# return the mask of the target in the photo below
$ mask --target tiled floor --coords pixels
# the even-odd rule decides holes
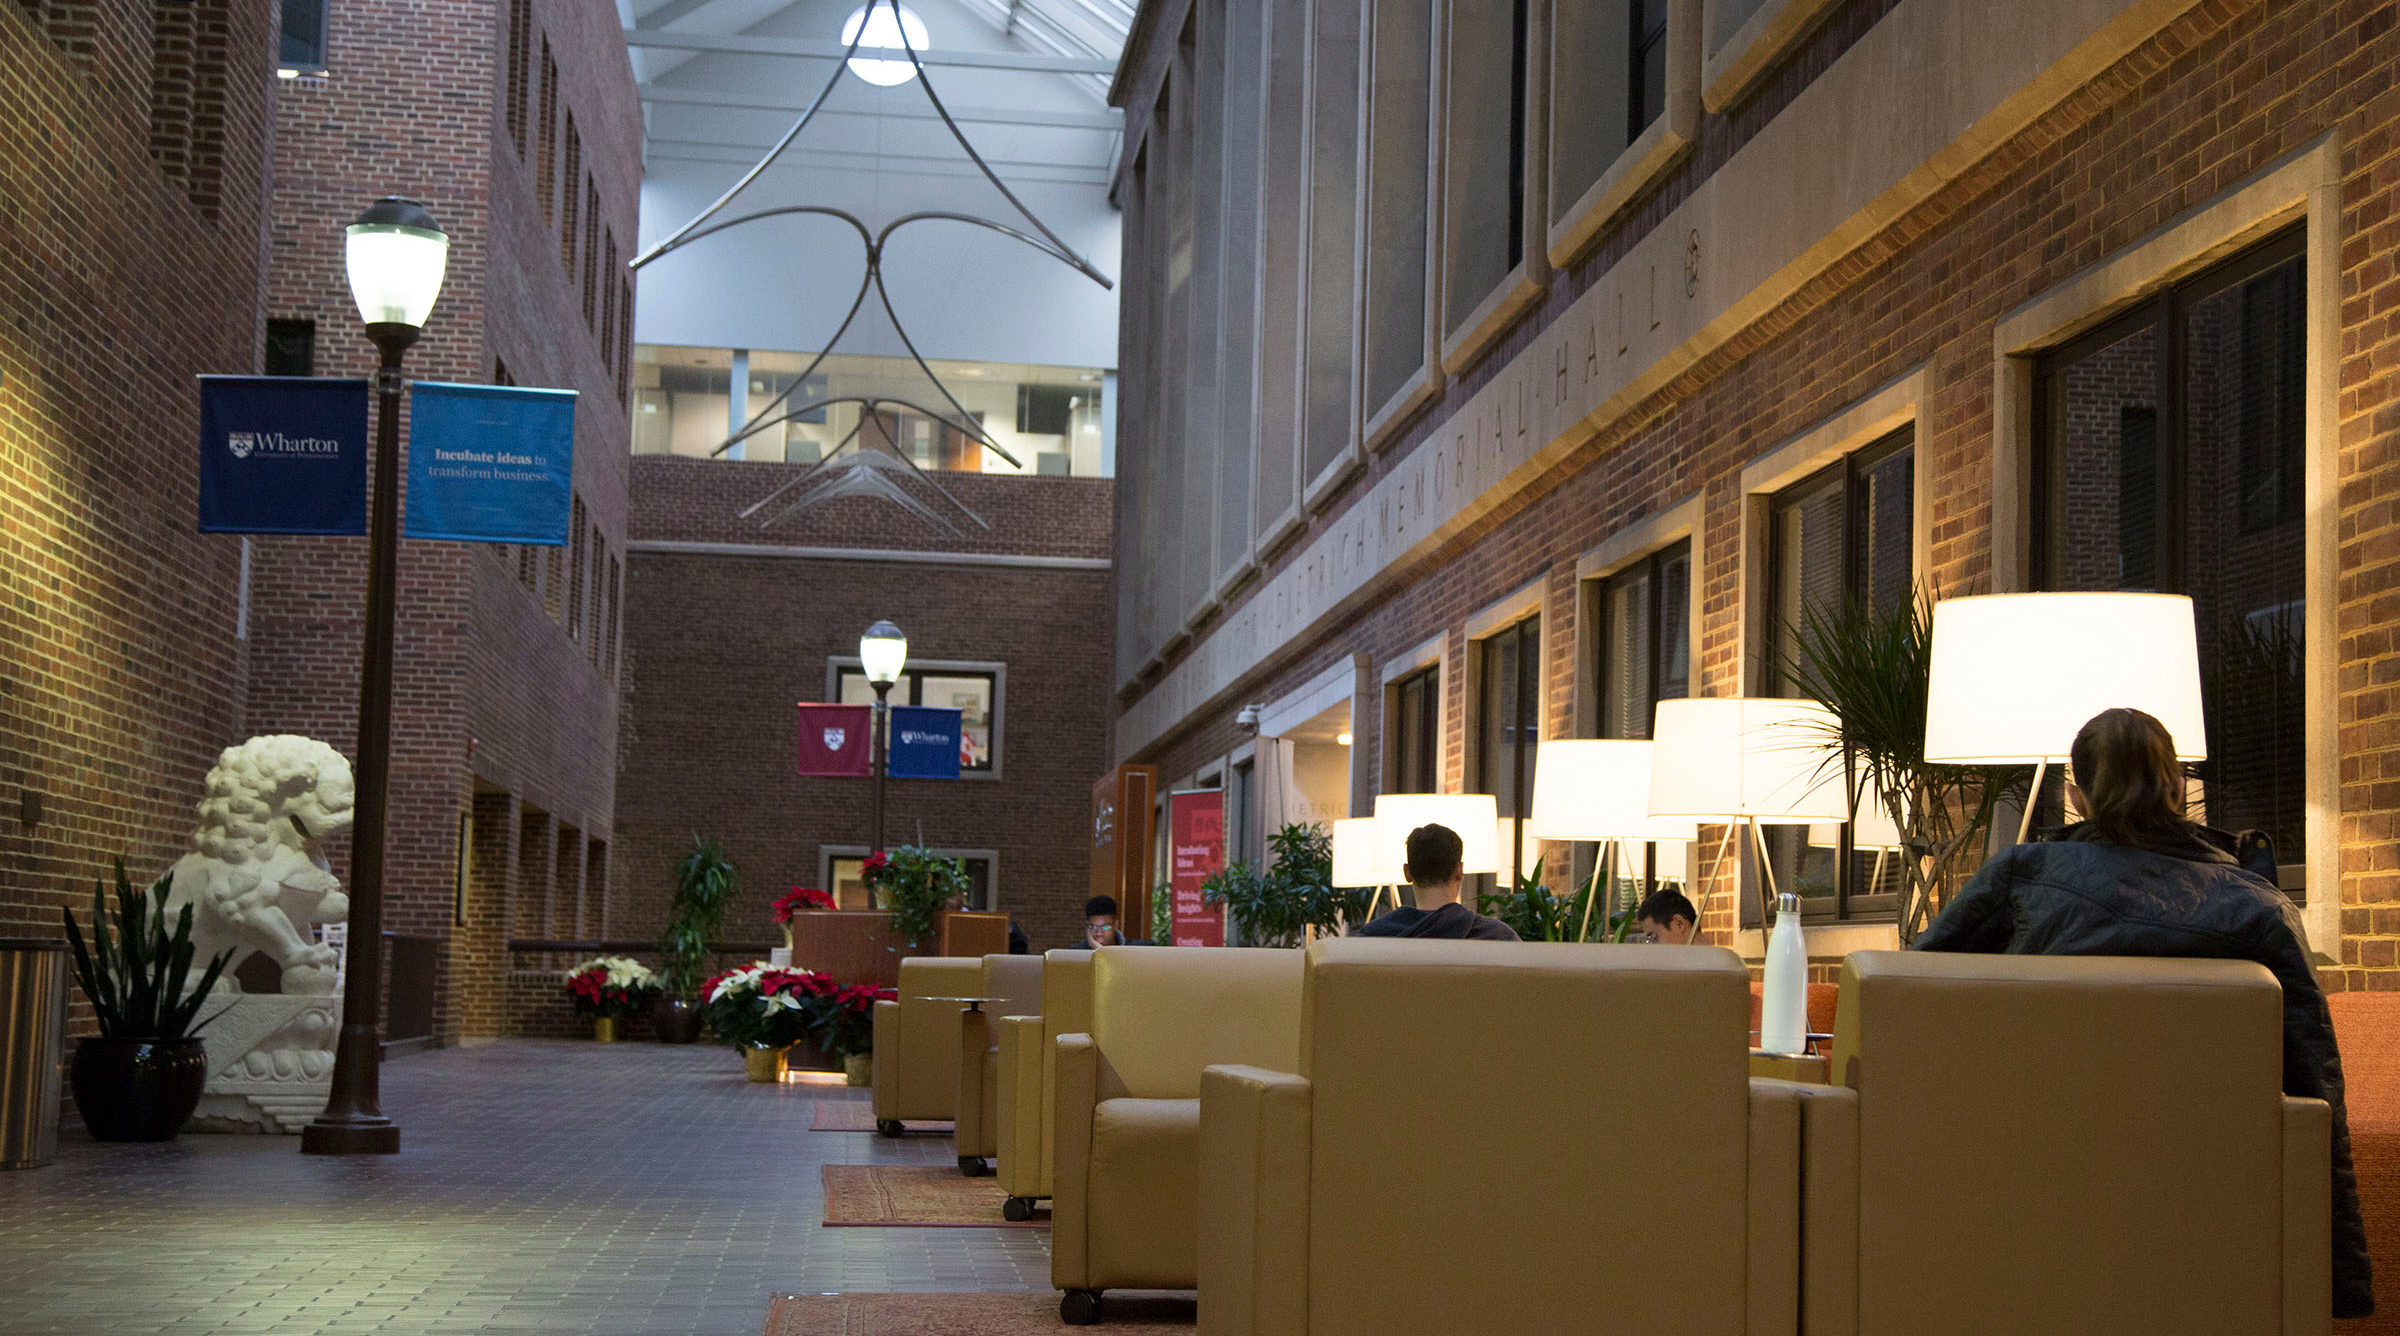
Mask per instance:
[[[808,1132],[814,1099],[864,1097],[838,1088],[747,1085],[737,1059],[723,1048],[514,1041],[398,1058],[383,1068],[383,1107],[404,1129],[401,1155],[340,1160],[300,1156],[296,1139],[192,1134],[162,1146],[98,1146],[72,1127],[54,1166],[0,1174],[0,1334],[329,1333],[569,1333],[755,1336],[774,1292],[1048,1289],[1048,1232],[1035,1230],[822,1228],[821,1163],[952,1163],[949,1138]]]

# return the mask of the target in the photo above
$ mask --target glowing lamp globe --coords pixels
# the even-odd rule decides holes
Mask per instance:
[[[873,0],[847,17],[839,39],[847,49],[854,41],[860,50],[880,48],[898,51],[903,46],[920,53],[929,49],[929,32],[919,16],[886,0]],[[850,73],[871,84],[889,87],[903,84],[917,77],[917,65],[904,54],[892,59],[853,56],[846,62]]]
[[[363,322],[369,325],[395,325],[422,328],[440,294],[446,272],[449,239],[422,204],[397,196],[377,200],[346,228],[345,260],[349,285]]]
[[[859,655],[864,672],[871,683],[888,686],[897,681],[906,666],[908,643],[904,634],[889,620],[879,620],[864,633],[859,642]]]

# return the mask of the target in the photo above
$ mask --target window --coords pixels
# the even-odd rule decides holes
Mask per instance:
[[[571,499],[570,546],[568,555],[569,583],[565,615],[566,632],[570,640],[580,639],[583,629],[585,578],[589,549],[586,543],[586,510],[582,498],[578,494]]]
[[[620,624],[620,587],[622,567],[621,559],[611,556],[608,568],[605,609],[602,631],[605,640],[602,657],[603,674],[606,679],[612,681],[616,679]]]
[[[1703,0],[1594,0],[1588,3],[1552,7],[1549,59],[1549,257],[1561,263],[1590,244],[1685,153],[1697,132],[1697,101],[1689,91],[1670,99],[1671,70],[1690,77],[1696,53],[1679,45],[1674,33],[1689,30],[1673,16],[1690,14]]]
[[[1792,632],[1810,612],[1833,613],[1854,604],[1881,610],[1913,596],[1913,428],[1905,428],[1854,452],[1775,495],[1769,503],[1765,664],[1766,695],[1786,694],[1783,666],[1793,651]],[[1900,876],[1895,861],[1851,848],[1850,826],[1834,822],[1822,827],[1777,826],[1766,832],[1776,887],[1800,895],[1806,914],[1841,920],[1896,914]],[[1758,905],[1754,897],[1744,897],[1744,924],[1755,925]]]
[[[505,121],[513,144],[521,161],[527,150],[527,101],[532,0],[511,0],[507,73]],[[287,14],[290,6],[299,0],[286,0]]]
[[[1597,582],[1593,594],[1598,630],[1595,695],[1598,705],[1597,733],[1599,737],[1638,739],[1650,737],[1657,701],[1687,696],[1690,672],[1690,543],[1684,540],[1663,549]]]
[[[621,405],[629,405],[631,384],[633,304],[632,279],[618,268],[616,272],[620,296],[617,309],[619,358],[616,367],[616,386]]]
[[[278,68],[294,75],[323,73],[327,67],[328,0],[281,0],[280,15]]]
[[[2037,588],[2069,590],[2158,590],[2192,597],[2200,646],[2208,759],[2193,767],[2202,801],[2197,815],[2223,830],[2260,829],[2273,838],[2286,886],[2297,896],[2304,885],[2304,533],[2302,509],[2305,367],[2304,236],[2295,229],[2162,293],[2144,305],[2045,355],[2037,362],[2032,575]],[[2058,820],[2055,791],[2044,801]]]
[[[1521,822],[1529,813],[1535,755],[1541,728],[1542,685],[1539,618],[1526,618],[1475,644],[1478,660],[1476,718],[1477,732],[1472,792],[1492,794],[1510,836],[1510,878],[1513,883],[1523,846]]]
[[[559,187],[563,197],[563,219],[560,231],[560,252],[562,264],[571,280],[576,271],[576,248],[578,240],[582,176],[580,137],[572,110],[565,111],[565,156]]]
[[[1358,197],[1359,79],[1359,5],[1328,2],[1309,5],[1309,57],[1313,68],[1310,88],[1305,315],[1303,332],[1303,478],[1319,479],[1346,457],[1357,427],[1353,397],[1353,302],[1357,280],[1355,226]]]
[[[1387,688],[1388,772],[1386,793],[1431,793],[1440,792],[1441,764],[1440,716],[1440,669],[1436,664],[1397,680]]]
[[[1626,6],[1631,27],[1628,55],[1627,142],[1637,138],[1665,111],[1668,0],[1631,0]]]
[[[271,376],[313,377],[315,321],[307,319],[269,319],[266,324],[262,364],[264,374]]]
[[[548,546],[543,548],[543,565],[542,588],[546,614],[556,621],[563,621],[565,592],[563,576],[565,548],[561,546]]]
[[[599,221],[600,207],[596,186],[587,175],[585,180],[584,227],[581,250],[582,265],[581,284],[582,314],[588,329],[595,329]]]
[[[1433,19],[1430,0],[1372,0],[1367,102],[1368,130],[1364,275],[1365,419],[1379,425],[1393,423],[1414,390],[1428,388],[1428,246],[1430,85]]]
[[[618,320],[618,286],[610,281],[616,274],[619,262],[617,248],[612,229],[605,229],[603,251],[605,258],[605,267],[600,284],[603,296],[603,308],[598,329],[600,337],[603,368],[613,376],[616,371],[619,352],[617,336]]]
[[[545,224],[554,220],[557,131],[558,70],[546,35],[541,42],[542,55],[539,97],[539,146],[536,187]]]
[[[997,771],[1003,671],[996,666],[955,665],[936,661],[915,666],[890,687],[889,703],[961,709],[961,769],[962,774],[992,775]],[[872,704],[876,695],[862,668],[852,662],[839,664],[836,700],[851,704]]]
[[[841,910],[863,910],[882,907],[871,903],[861,871],[867,850],[861,847],[828,847],[823,851],[825,888],[834,895]],[[969,888],[960,908],[975,912],[992,912],[998,909],[996,869],[998,860],[997,851],[940,849],[932,851],[938,855],[957,858],[964,864]]]
[[[1526,125],[1529,0],[1448,0],[1443,106],[1443,330],[1445,355],[1452,365],[1505,325],[1507,314],[1532,293],[1517,271],[1525,256]],[[1497,309],[1490,304],[1506,283],[1510,290]]]

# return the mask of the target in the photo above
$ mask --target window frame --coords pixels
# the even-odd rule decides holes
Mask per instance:
[[[1430,127],[1435,138],[1438,189],[1428,208],[1439,217],[1437,334],[1440,371],[1454,377],[1473,365],[1493,343],[1543,298],[1550,273],[1547,254],[1547,5],[1540,0],[1441,0],[1436,40],[1437,96]],[[1507,254],[1499,276],[1476,291],[1462,287],[1463,247],[1488,240],[1490,229],[1472,225],[1465,164],[1478,162],[1490,151],[1465,141],[1453,110],[1479,104],[1492,90],[1459,89],[1461,42],[1490,38],[1500,28],[1482,22],[1478,8],[1505,9],[1509,72],[1507,135],[1500,151],[1508,157],[1506,223],[1500,231]]]
[[[1685,699],[1691,694],[1690,671],[1694,648],[1691,627],[1693,540],[1687,536],[1669,541],[1604,574],[1586,581],[1594,634],[1589,685],[1593,701],[1592,736],[1600,738],[1650,738],[1657,702],[1665,699]],[[1648,611],[1653,629],[1647,655],[1650,692],[1648,722],[1640,734],[1623,734],[1612,731],[1609,673],[1609,596],[1614,586],[1638,575],[1648,581]],[[1671,697],[1658,689],[1664,680],[1661,637],[1657,631],[1669,624],[1665,616],[1663,572],[1679,556],[1686,565],[1685,606],[1676,614],[1684,629],[1687,669],[1679,691]]]
[[[1702,0],[1666,0],[1661,113],[1640,124],[1634,64],[1644,48],[1636,39],[1641,0],[1607,0],[1605,5],[1571,5],[1564,0],[1550,0],[1542,59],[1546,91],[1542,156],[1546,197],[1541,217],[1549,264],[1558,270],[1573,266],[1627,215],[1627,208],[1694,149],[1699,133]],[[1568,172],[1561,156],[1589,142],[1594,125],[1605,125],[1611,138],[1623,138],[1603,165],[1586,179],[1581,167]],[[1614,69],[1601,68],[1599,78],[1576,56],[1595,33],[1626,46]],[[1606,5],[1625,3],[1628,12],[1610,14]]]
[[[1438,659],[1399,672],[1384,685],[1384,781],[1379,792],[1395,794],[1434,793],[1442,792],[1441,664]],[[1406,733],[1413,726],[1424,738],[1418,775],[1403,774]],[[1411,712],[1407,703],[1410,689],[1423,686],[1416,708]]]
[[[1530,815],[1535,759],[1546,724],[1542,613],[1537,609],[1471,641],[1473,745],[1467,749],[1469,792],[1497,794],[1499,785],[1484,751],[1493,742],[1487,720],[1495,705],[1492,694],[1498,687],[1490,663],[1507,641],[1515,641],[1517,706],[1515,717],[1500,726],[1510,734],[1496,745],[1512,770],[1510,790],[1517,811],[1500,811],[1499,816],[1510,823],[1511,847],[1508,851],[1510,885],[1523,873],[1524,820]]]
[[[911,684],[911,700],[892,699],[891,704],[914,705],[925,676],[985,676],[992,682],[990,761],[985,768],[972,768],[961,764],[961,780],[998,780],[1003,777],[1005,708],[1007,665],[999,661],[979,661],[918,659],[911,657],[903,669],[904,676]],[[863,673],[862,661],[856,655],[828,656],[823,699],[830,702],[840,701],[842,677],[849,672]]]
[[[276,67],[279,72],[289,72],[288,77],[322,77],[329,72],[331,36],[331,0],[277,0]],[[286,20],[295,7],[313,8],[317,21],[315,61],[285,61]]]

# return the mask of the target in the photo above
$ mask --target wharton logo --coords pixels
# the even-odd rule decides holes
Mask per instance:
[[[899,742],[905,746],[925,746],[942,745],[949,742],[951,736],[946,732],[932,732],[910,728],[902,728],[899,733]]]
[[[270,457],[293,458],[327,458],[340,456],[342,448],[340,441],[331,438],[289,436],[279,432],[252,432],[228,431],[226,439],[228,452],[236,459],[249,459],[254,453]]]
[[[829,751],[837,752],[841,750],[846,739],[846,728],[830,727],[822,730],[822,736],[825,748]]]

